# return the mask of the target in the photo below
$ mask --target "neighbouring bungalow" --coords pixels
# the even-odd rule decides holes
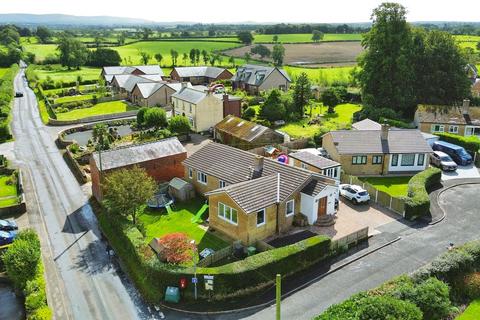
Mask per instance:
[[[233,89],[241,89],[253,95],[258,95],[261,91],[265,91],[273,89],[279,89],[286,92],[290,86],[291,80],[287,72],[283,69],[275,67],[256,65],[245,65],[238,67],[236,74],[232,78],[232,85]]]
[[[185,86],[180,90],[172,95],[172,104],[174,115],[183,115],[189,119],[191,127],[194,132],[202,132],[207,131],[214,127],[217,123],[221,121],[228,115],[240,116],[241,110],[241,98],[226,94],[217,94],[205,87],[201,88],[194,87],[190,88]]]
[[[193,85],[208,85],[215,81],[222,80],[230,80],[233,75],[228,69],[210,66],[198,66],[196,67],[174,67],[170,74],[170,78],[175,81],[182,82],[189,82]]]
[[[355,130],[381,130],[381,124],[367,118],[367,119],[362,120],[354,123],[352,125],[352,129]]]
[[[110,84],[113,79],[114,75],[135,75],[139,76],[152,75],[156,75],[162,77],[164,76],[162,69],[157,65],[144,65],[142,66],[106,66],[102,68],[101,76],[105,80],[107,84]]]
[[[147,174],[158,182],[169,181],[175,177],[184,177],[184,168],[182,162],[187,158],[187,151],[176,137],[169,138],[152,142],[127,146],[115,149],[100,152],[94,152],[90,158],[90,166],[92,185],[92,193],[99,202],[103,200],[101,182],[106,175],[120,169],[130,168],[136,165],[146,170]]]
[[[474,135],[480,137],[480,107],[470,107],[470,100],[464,99],[462,107],[454,106],[445,106],[419,105],[415,113],[414,121],[416,125],[422,132],[429,133],[442,133],[444,132],[456,134],[463,136],[470,136]]]
[[[282,134],[267,127],[243,119],[232,115],[229,115],[214,126],[214,139],[217,141],[230,146],[245,150],[250,150],[255,148],[273,144],[280,144],[285,142],[285,135]]]
[[[153,106],[163,106],[171,105],[171,96],[175,93],[181,90],[182,86],[188,87],[192,87],[190,83],[175,83],[153,82],[141,83],[136,83],[132,91],[131,96],[131,101],[137,105],[146,107]]]
[[[429,155],[433,151],[418,129],[390,129],[388,125],[382,125],[381,130],[347,130],[331,131],[322,136],[322,146],[328,153],[333,160],[340,163],[345,173],[358,176],[396,175],[401,174],[410,174],[419,172],[424,170],[428,167]]]
[[[114,75],[111,83],[111,87],[114,94],[118,95],[122,98],[126,98],[131,99],[131,95],[134,88],[136,84],[141,83],[164,83],[161,76],[157,75],[146,75],[142,76],[130,75]]]
[[[335,200],[338,189],[334,180],[322,175],[306,170],[285,164],[235,148],[226,145],[210,142],[184,161],[185,173],[184,179],[193,184],[198,193],[208,198],[209,208],[209,223],[210,227],[234,239],[241,240],[243,244],[249,245],[257,241],[283,233],[290,229],[295,217],[311,224],[327,221],[332,221],[335,213]]]
[[[341,164],[337,162],[314,153],[309,150],[305,150],[292,153],[288,155],[290,164],[297,167],[321,174],[336,180],[340,180],[341,168]]]

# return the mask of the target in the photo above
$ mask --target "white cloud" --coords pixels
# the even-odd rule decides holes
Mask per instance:
[[[74,2],[70,0],[0,0],[1,6],[0,13],[34,13],[38,14],[55,13],[78,15],[103,15],[142,18],[161,22],[166,21],[225,22],[314,22],[318,23],[339,22],[362,22],[369,21],[372,9],[384,1],[370,0],[337,0],[333,1],[317,0],[298,0],[294,1],[276,0],[210,1],[186,0],[137,0],[133,1],[95,0],[85,0]],[[398,2],[406,6],[409,12],[408,17],[409,21],[479,21],[480,0],[459,0],[455,1],[433,0],[399,0]]]

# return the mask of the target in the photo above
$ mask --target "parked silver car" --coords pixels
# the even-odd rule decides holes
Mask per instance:
[[[438,167],[444,171],[455,171],[457,168],[457,164],[453,161],[451,157],[445,153],[441,151],[434,151],[432,155],[431,153],[430,159],[430,163],[433,165]]]

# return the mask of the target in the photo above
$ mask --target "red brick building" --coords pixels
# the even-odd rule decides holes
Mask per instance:
[[[172,137],[158,141],[135,145],[110,150],[101,152],[100,157],[98,152],[93,153],[90,159],[90,165],[92,185],[92,193],[99,202],[103,200],[101,181],[104,177],[110,173],[120,169],[130,168],[136,165],[145,169],[148,175],[158,182],[169,181],[175,177],[184,177],[184,168],[182,162],[187,158],[187,154],[186,150],[176,137]]]

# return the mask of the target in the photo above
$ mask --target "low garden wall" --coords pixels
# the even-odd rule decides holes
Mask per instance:
[[[80,184],[84,184],[88,182],[88,178],[84,171],[76,160],[71,152],[67,146],[64,156],[65,161]]]
[[[331,245],[331,250],[335,251],[339,251],[349,247],[367,239],[368,239],[368,232],[369,228],[365,226],[365,228],[359,230],[355,232],[338,239],[334,240],[332,240]]]
[[[94,116],[75,120],[59,120],[50,118],[48,124],[54,126],[60,126],[86,123],[104,121],[109,120],[118,119],[135,116],[137,114],[138,110],[134,110],[130,111],[127,111],[127,112],[111,114]]]
[[[22,182],[23,178],[22,172],[20,170],[16,170],[3,167],[4,168],[0,168],[0,174],[10,175],[15,174],[16,176],[16,184],[18,196],[18,203],[7,207],[0,207],[0,218],[14,215],[18,215],[26,212],[26,207],[25,196],[23,192],[23,186]]]

